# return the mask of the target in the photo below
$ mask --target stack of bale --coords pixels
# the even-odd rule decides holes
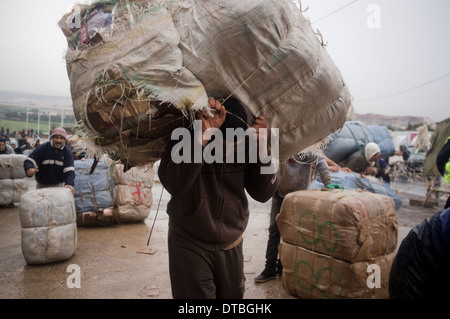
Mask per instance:
[[[117,211],[118,221],[122,223],[140,222],[145,220],[148,217],[153,201],[152,189],[154,176],[153,165],[145,165],[132,168],[124,173],[124,164],[116,164],[113,172],[114,186],[114,201]]]
[[[77,216],[77,222],[78,226],[106,226],[114,223],[112,190],[114,185],[111,172],[112,168],[107,159],[102,156],[98,161],[93,171],[94,159],[74,160],[75,172],[75,204]]]
[[[76,216],[74,198],[70,190],[63,187],[56,187],[29,191],[20,198],[19,210],[21,226],[21,242],[22,252],[27,264],[43,264],[62,261],[71,258],[76,251],[77,243],[77,233]]]
[[[280,213],[277,217],[277,223],[282,239],[279,249],[280,258],[283,266],[282,282],[284,287],[292,295],[302,298],[335,298],[376,299],[389,297],[388,290],[389,273],[395,254],[398,226],[395,205],[392,199],[388,196],[355,190],[334,190],[326,191],[315,190],[311,191],[299,191],[287,195],[283,202]],[[373,264],[377,265],[376,269],[368,266]],[[379,282],[371,282],[378,278]],[[374,274],[373,269],[379,270]]]
[[[23,163],[28,156],[16,154],[4,155],[0,156],[0,206],[8,206],[19,202],[22,195],[28,191],[36,189],[36,182],[34,178],[28,178],[25,173],[23,166]]]
[[[155,163],[159,158],[173,129],[192,125],[193,113],[208,108],[208,95],[222,100],[232,96],[248,106],[255,115],[263,115],[274,128],[278,128],[280,158],[284,158],[324,141],[328,135],[342,127],[351,108],[351,96],[340,72],[326,51],[323,40],[317,36],[299,8],[289,1],[269,0],[187,1],[116,1],[112,0],[78,4],[60,20],[59,25],[67,39],[68,49],[65,57],[70,81],[74,112],[82,129],[102,152],[112,154],[126,165],[135,166]]]

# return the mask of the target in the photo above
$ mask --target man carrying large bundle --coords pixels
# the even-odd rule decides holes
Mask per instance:
[[[62,186],[70,189],[73,195],[75,192],[74,187],[75,171],[73,154],[65,142],[67,138],[67,132],[62,128],[55,128],[52,132],[50,140],[36,148],[24,162],[24,169],[27,176],[30,177],[36,176],[37,188],[55,187]]]
[[[264,164],[266,159],[259,155],[256,164],[248,160],[244,162],[230,162],[227,152],[222,153],[223,158],[210,163],[206,160],[176,163],[173,155],[178,153],[177,142],[172,141],[167,146],[163,154],[158,172],[160,181],[172,196],[167,207],[169,218],[169,231],[168,238],[170,274],[173,298],[198,299],[214,298],[237,299],[243,298],[245,287],[242,234],[246,228],[249,217],[248,201],[246,192],[257,201],[265,202],[271,198],[276,189],[276,174],[263,174],[262,169],[271,164]],[[197,113],[197,118],[202,122],[202,132],[190,139],[195,153],[196,145],[204,152],[212,143],[207,137],[209,128],[226,132],[226,138],[220,141],[232,152],[239,152],[239,143],[245,141],[238,139],[237,143],[229,139],[229,129],[235,130],[251,128],[256,129],[258,142],[267,147],[267,142],[261,136],[261,129],[268,129],[268,123],[261,116],[255,119],[246,107],[236,100],[228,100],[224,107],[212,97],[208,103],[212,112],[216,113],[214,117],[202,112]],[[218,142],[215,134],[214,144]]]

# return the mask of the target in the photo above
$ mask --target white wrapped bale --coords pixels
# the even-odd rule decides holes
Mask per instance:
[[[77,238],[76,215],[74,198],[70,190],[66,188],[47,188],[27,192],[21,197],[19,207],[20,220],[22,228],[21,237],[22,252],[27,263],[30,264],[42,264],[56,262],[66,260],[72,257],[75,252],[77,245]]]
[[[27,157],[26,155],[14,154],[4,155],[0,156],[0,179],[19,179],[26,178],[26,176],[23,165],[24,162]]]
[[[137,222],[145,220],[148,216],[150,212],[150,208],[153,203],[152,187],[154,174],[152,165],[147,165],[138,167],[134,167],[126,172],[123,171],[124,166],[121,164],[117,164],[114,169],[113,176],[115,185],[114,190],[114,202],[118,209],[118,217],[120,222]]]
[[[14,184],[12,179],[0,179],[0,206],[5,206],[9,205],[13,203],[13,199],[14,191],[13,184]]]

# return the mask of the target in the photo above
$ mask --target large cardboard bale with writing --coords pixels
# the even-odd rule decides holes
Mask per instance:
[[[132,168],[124,173],[124,165],[118,164],[114,166],[113,176],[115,185],[114,188],[114,202],[118,210],[118,218],[120,222],[139,222],[144,220],[149,216],[151,207],[153,203],[153,197],[152,190],[154,174],[153,167],[152,165],[146,165]]]
[[[306,299],[385,299],[389,298],[389,279],[390,271],[395,254],[393,253],[387,255],[374,258],[370,260],[352,263],[343,260],[319,253],[310,250],[302,247],[283,242],[279,246],[279,252],[282,265],[283,263],[282,285],[291,295]]]
[[[103,209],[110,208],[113,206],[113,182],[111,170],[108,160],[103,157],[98,160],[96,168],[91,175],[91,170],[94,163],[94,159],[78,160],[74,161],[75,171],[75,183],[74,187],[75,191],[75,204],[77,214],[91,212]]]
[[[28,264],[42,264],[56,262],[66,260],[72,257],[76,250],[77,244],[77,235],[76,214],[74,198],[70,190],[62,187],[60,188],[48,188],[29,191],[21,196],[19,206],[20,221],[22,229],[21,232],[21,244],[23,256]]]
[[[277,218],[277,223],[281,236],[285,242],[350,262],[364,261],[391,253],[395,250],[397,244],[398,228],[395,205],[391,197],[358,190],[332,190],[328,191],[313,190],[309,191],[300,191],[288,194],[284,200],[280,212]]]

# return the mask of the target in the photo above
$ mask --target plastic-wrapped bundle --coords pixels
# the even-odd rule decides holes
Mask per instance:
[[[23,168],[23,164],[27,156],[18,154],[16,155],[12,154],[10,155],[4,155],[0,156],[0,179],[21,179],[27,177]]]
[[[122,171],[124,167],[121,163],[115,166],[113,175],[115,184],[114,189],[114,201],[118,211],[118,218],[120,222],[139,222],[144,220],[148,217],[153,201],[152,187],[154,174],[152,165],[148,165],[132,168],[126,172]]]
[[[389,130],[386,126],[368,125],[368,128],[372,135],[373,141],[379,145],[382,159],[388,160],[390,156],[393,156],[395,152],[395,145],[393,141],[393,138]]]
[[[255,115],[264,115],[273,128],[279,128],[280,157],[290,156],[320,142],[343,125],[350,107],[350,95],[341,75],[312,29],[309,22],[293,4],[286,0],[212,1],[194,1],[166,2],[142,1],[102,1],[89,6],[79,6],[61,19],[60,25],[68,40],[69,48],[66,58],[75,113],[87,131],[103,149],[120,155],[121,160],[135,166],[152,163],[158,159],[164,146],[174,128],[191,124],[191,118],[185,116],[207,106],[207,93],[217,98],[226,98],[231,95],[248,105]],[[89,32],[90,23],[98,32]]]
[[[263,115],[274,128],[279,128],[280,142],[280,158],[288,157],[324,140],[331,133],[341,128],[345,121],[351,104],[351,98],[340,72],[331,59],[311,27],[310,23],[293,3],[283,0],[258,0],[202,1],[189,0],[179,2],[172,11],[175,25],[181,37],[181,47],[184,65],[202,82],[205,88],[212,96],[225,98],[232,94],[239,100],[248,105],[255,115]]]
[[[362,261],[389,254],[395,250],[397,244],[398,226],[395,207],[392,199],[386,196],[363,191],[347,190],[340,190],[326,191],[314,190],[312,191],[300,191],[288,194],[283,202],[280,213],[277,217],[277,222],[283,241],[350,262]]]
[[[395,253],[381,256],[368,260],[352,263],[323,254],[312,251],[302,247],[283,242],[279,247],[280,258],[283,265],[282,285],[291,295],[306,299],[385,299],[389,298],[389,282],[391,266],[395,257]],[[375,266],[379,267],[379,283],[380,287],[370,287],[368,283],[370,279],[369,277],[373,270],[370,266]]]
[[[182,64],[182,54],[179,48],[179,36],[173,24],[171,16],[164,7],[153,1],[100,1],[91,5],[77,5],[61,19],[59,24],[67,39],[69,47],[66,55],[66,59],[74,110],[78,120],[83,124],[85,132],[96,139],[96,143],[106,151],[121,156],[122,160],[134,166],[156,161],[173,129],[185,125],[185,115],[192,109],[199,109],[207,105],[207,96],[201,83]]]
[[[110,167],[105,158],[101,158],[92,175],[90,172],[94,161],[93,159],[81,160],[77,160],[74,162],[75,166],[75,204],[77,213],[81,213],[95,211],[101,209],[113,207],[112,193],[113,185],[113,181],[111,177]]]
[[[25,259],[28,264],[42,264],[61,261],[68,259],[74,254],[77,246],[77,235],[76,216],[74,200],[73,196],[70,190],[66,188],[46,188],[27,192],[20,199],[19,210],[21,226],[21,239],[22,251]]]

